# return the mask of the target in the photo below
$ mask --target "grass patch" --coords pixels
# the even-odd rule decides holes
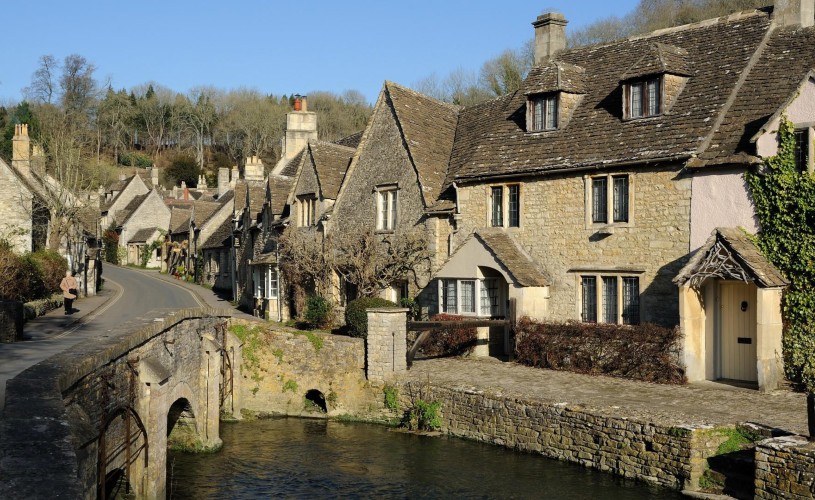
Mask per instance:
[[[284,353],[282,349],[278,348],[279,349],[275,349],[272,353],[275,358],[277,358],[278,362],[278,363],[282,363],[283,359],[283,355]]]
[[[283,384],[282,392],[296,392],[298,388],[298,384],[294,380],[290,379]]]
[[[322,349],[324,342],[323,338],[309,331],[299,331],[294,333],[297,335],[305,336],[310,342],[314,348],[316,353]]]
[[[249,378],[255,382],[255,387],[251,390],[254,395],[259,391],[259,384],[264,378],[260,373],[261,369],[260,354],[261,350],[265,347],[265,333],[264,329],[258,326],[251,327],[243,324],[234,324],[229,327],[229,331],[235,335],[242,343],[242,366],[244,370],[250,374]]]
[[[389,411],[394,412],[398,412],[398,388],[386,384],[383,388],[385,406]]]

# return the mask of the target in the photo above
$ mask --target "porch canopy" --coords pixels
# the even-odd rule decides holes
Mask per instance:
[[[748,234],[739,228],[716,228],[703,247],[696,251],[673,281],[679,288],[680,325],[683,335],[683,357],[689,381],[724,379],[731,379],[757,383],[760,391],[774,390],[783,379],[781,295],[788,282],[777,268],[765,258]]]

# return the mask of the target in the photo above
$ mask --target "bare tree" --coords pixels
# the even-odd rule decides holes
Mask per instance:
[[[334,258],[335,254],[330,239],[324,239],[321,233],[314,228],[308,229],[289,226],[280,236],[278,247],[282,270],[287,283],[294,286],[311,290],[324,297],[331,295],[332,287],[332,274],[336,265]]]
[[[205,145],[211,137],[212,131],[217,118],[213,100],[217,91],[209,87],[199,87],[190,91],[187,99],[183,100],[181,104],[177,106],[180,112],[180,118],[192,135],[196,161],[199,168],[204,169],[204,151]]]
[[[31,85],[23,89],[23,94],[29,99],[35,102],[50,104],[55,97],[57,89],[56,75],[59,69],[59,64],[53,55],[42,55],[39,60],[39,68],[33,73]]]
[[[88,111],[96,96],[97,90],[97,83],[93,76],[96,67],[79,54],[73,54],[65,57],[62,69],[62,74],[59,81],[61,92],[61,102],[66,112],[76,114],[84,113]]]

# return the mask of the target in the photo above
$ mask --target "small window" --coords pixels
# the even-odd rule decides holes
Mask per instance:
[[[597,279],[593,276],[582,276],[581,281],[582,308],[581,321],[588,323],[597,323]]]
[[[277,269],[270,266],[267,269],[265,274],[266,290],[265,298],[270,299],[278,299],[278,276]]]
[[[508,223],[509,227],[520,227],[520,187],[518,184],[508,185]]]
[[[396,188],[391,188],[376,191],[377,205],[377,230],[388,231],[393,231],[396,227],[398,207],[398,192]]]
[[[639,292],[639,277],[623,277],[623,299],[622,316],[623,324],[631,325],[640,324]]]
[[[534,96],[529,99],[528,103],[530,108],[529,117],[529,124],[528,131],[534,131],[555,130],[558,126],[558,94],[545,94],[547,95]]]
[[[627,94],[627,116],[630,118],[641,118],[659,115],[661,112],[661,103],[662,99],[661,92],[661,77],[651,79],[633,82],[626,85],[624,88]]]
[[[475,280],[462,280],[460,283],[460,312],[466,314],[472,314],[476,312],[475,303],[476,305],[475,296]]]
[[[588,323],[596,323],[598,319],[604,323],[634,325],[640,323],[640,298],[639,277],[633,276],[598,275],[582,275],[580,279],[580,303],[581,321]],[[598,283],[603,287],[598,291]]]
[[[481,281],[481,315],[495,317],[500,314],[499,307],[499,295],[498,278],[486,278]]]
[[[611,276],[602,277],[603,285],[603,312],[602,321],[606,323],[617,323],[617,297],[617,277]]]
[[[589,188],[590,204],[591,209],[590,220],[592,224],[625,223],[630,222],[630,198],[629,175],[605,175],[590,178]]]
[[[796,169],[800,172],[807,172],[809,167],[810,146],[809,129],[804,129],[794,131],[794,142],[795,146],[794,155]]]
[[[503,227],[503,186],[491,187],[491,227]]]
[[[449,314],[457,314],[457,284],[456,280],[451,279],[442,280],[442,288],[441,293],[442,301],[442,312]]]

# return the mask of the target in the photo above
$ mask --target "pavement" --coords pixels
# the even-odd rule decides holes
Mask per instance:
[[[780,390],[765,394],[752,389],[709,381],[681,386],[662,385],[601,376],[594,376],[528,367],[491,358],[442,358],[417,360],[406,376],[413,382],[486,393],[519,399],[540,401],[568,406],[581,406],[602,414],[661,423],[676,426],[721,426],[745,423],[753,423],[807,436],[806,394]]]

